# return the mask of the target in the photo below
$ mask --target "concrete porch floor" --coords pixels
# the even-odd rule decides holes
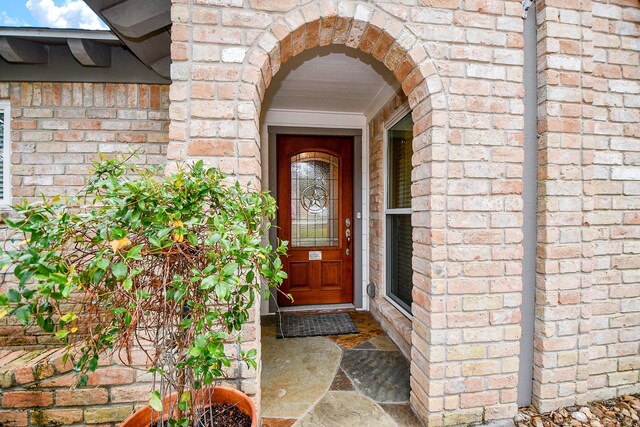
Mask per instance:
[[[270,316],[262,318],[262,427],[306,427],[315,426],[338,427],[354,426],[365,427],[414,427],[422,425],[409,406],[409,363],[368,312],[349,312],[360,333],[335,336],[280,339],[275,339],[277,316]]]

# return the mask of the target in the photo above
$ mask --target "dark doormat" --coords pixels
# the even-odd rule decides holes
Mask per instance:
[[[359,333],[350,316],[346,313],[331,313],[329,314],[312,314],[306,315],[284,314],[276,320],[277,326],[276,338],[282,338],[304,337],[332,335],[352,334]]]

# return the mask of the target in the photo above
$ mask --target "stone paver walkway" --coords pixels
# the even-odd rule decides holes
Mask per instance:
[[[351,316],[359,330],[358,334],[322,337],[275,339],[277,316],[263,317],[262,356],[262,427],[344,427],[349,426],[368,427],[416,427],[422,425],[409,407],[409,364],[396,346],[385,334],[368,312],[350,312]]]

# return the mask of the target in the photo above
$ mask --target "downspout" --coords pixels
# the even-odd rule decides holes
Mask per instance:
[[[523,243],[522,286],[520,357],[517,392],[517,402],[519,407],[531,405],[533,378],[533,368],[535,308],[537,224],[537,112],[537,31],[535,7],[532,0],[523,0],[524,30],[524,58],[523,83],[525,91],[524,102],[524,154],[523,177]]]

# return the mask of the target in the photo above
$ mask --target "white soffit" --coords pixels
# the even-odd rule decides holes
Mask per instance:
[[[292,110],[358,113],[371,113],[370,109],[389,99],[400,86],[392,73],[382,64],[370,56],[359,51],[342,46],[327,46],[306,51],[286,62],[276,75],[267,92],[265,106],[265,110]]]

